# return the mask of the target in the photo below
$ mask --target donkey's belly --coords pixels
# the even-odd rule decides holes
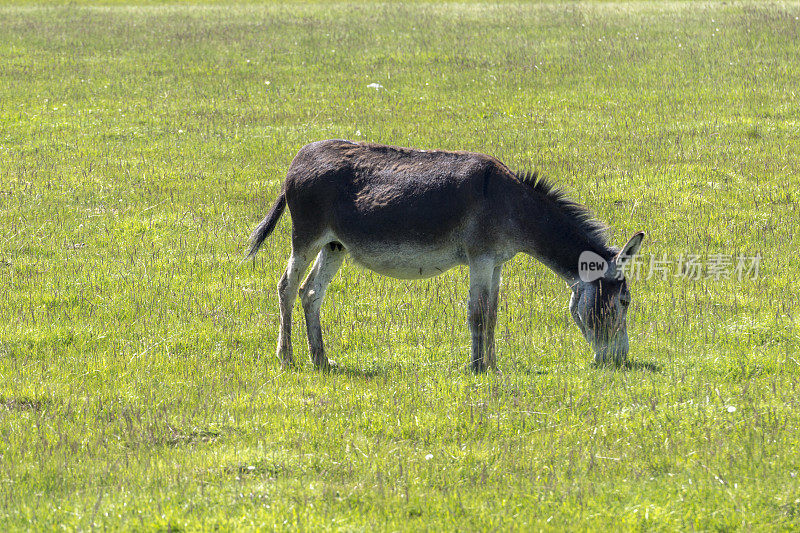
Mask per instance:
[[[466,264],[466,255],[457,247],[418,247],[411,245],[393,244],[373,244],[366,246],[346,247],[355,262],[371,270],[386,276],[402,279],[417,279],[435,276],[457,265]]]

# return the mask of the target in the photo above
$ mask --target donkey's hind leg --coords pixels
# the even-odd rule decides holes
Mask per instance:
[[[340,267],[346,254],[341,244],[337,242],[333,242],[324,246],[318,255],[314,265],[309,275],[300,288],[300,295],[305,314],[309,349],[312,361],[316,367],[328,369],[335,364],[326,357],[322,335],[320,312],[322,303],[327,287]]]
[[[297,294],[300,281],[310,262],[311,254],[306,250],[299,250],[293,245],[292,254],[289,259],[286,270],[278,283],[278,287],[280,314],[280,326],[277,347],[277,355],[283,367],[287,367],[293,364],[293,358],[291,340],[292,310]]]

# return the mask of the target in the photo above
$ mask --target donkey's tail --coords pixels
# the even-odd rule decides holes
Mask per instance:
[[[281,192],[269,212],[254,230],[250,237],[250,248],[245,260],[249,259],[255,255],[260,247],[263,241],[272,233],[286,206],[286,200],[285,193]]]

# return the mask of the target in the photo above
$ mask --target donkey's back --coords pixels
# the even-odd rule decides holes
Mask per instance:
[[[400,242],[415,242],[428,245],[450,237],[453,230],[462,225],[466,216],[478,208],[484,197],[491,173],[500,163],[488,156],[463,152],[426,151],[334,140],[314,143],[302,148],[291,164],[285,183],[285,194],[296,231],[318,232],[317,225],[323,224],[342,239],[360,242],[369,241]]]

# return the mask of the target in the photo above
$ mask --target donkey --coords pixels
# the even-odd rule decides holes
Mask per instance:
[[[292,220],[292,249],[286,270],[278,284],[280,315],[277,356],[285,367],[293,364],[291,337],[292,309],[299,290],[306,320],[309,349],[314,366],[328,369],[334,364],[325,354],[319,313],[325,292],[348,252],[355,262],[382,275],[405,279],[434,277],[457,265],[468,265],[470,279],[468,317],[471,336],[471,368],[477,372],[497,368],[494,336],[502,265],[521,251],[535,257],[564,279],[571,289],[570,312],[586,340],[592,344],[596,363],[625,363],[629,348],[625,314],[632,299],[622,270],[640,248],[644,233],[636,233],[620,251],[606,245],[605,226],[592,218],[588,209],[568,198],[565,193],[533,173],[517,175],[497,159],[480,153],[420,150],[341,140],[326,140],[305,145],[292,161],[278,198],[251,236],[248,258],[254,256],[288,205]],[[597,271],[580,271],[588,253]],[[316,255],[314,266],[301,286],[301,278]]]

